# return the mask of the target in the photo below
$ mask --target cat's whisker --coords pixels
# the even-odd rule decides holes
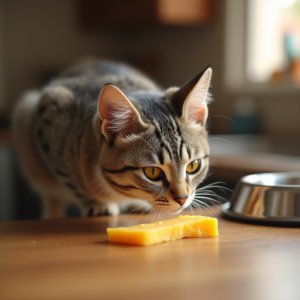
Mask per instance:
[[[193,214],[194,216],[194,213],[191,207],[192,206],[192,202],[191,204],[188,208],[192,216]]]
[[[163,209],[160,207],[158,207],[158,211],[156,215],[155,216],[154,221],[156,218],[158,222],[160,219],[159,215],[160,217],[160,213]]]
[[[202,207],[197,207],[199,206],[195,203],[192,203],[193,208],[194,210],[200,208]]]
[[[216,181],[218,182],[214,182],[204,186],[200,188],[197,189],[200,190],[198,189],[202,190],[201,189],[217,185],[226,185],[226,183],[222,181]]]
[[[132,210],[128,212],[125,216],[129,216],[127,215],[132,214],[137,211],[143,206],[141,205],[140,207],[136,207]],[[134,205],[132,204],[134,203],[131,203],[130,202],[129,207]]]
[[[206,197],[202,197],[201,199],[197,198],[199,199],[196,198],[193,200],[198,201],[207,200],[213,204],[213,205],[218,204],[220,204],[220,201],[210,198]]]
[[[211,195],[218,196],[214,191],[208,190],[203,191],[195,192],[195,195]]]
[[[219,140],[227,142],[233,144],[231,141],[221,138],[208,138],[211,140]]]
[[[145,211],[139,215],[139,219],[150,209],[151,209],[149,215],[153,212],[154,209],[152,208],[148,208],[146,209],[145,210]]]
[[[229,121],[236,122],[230,118],[226,116],[220,115],[211,115],[213,116],[209,116],[208,119],[210,118],[219,117],[225,118],[229,120]],[[217,138],[209,138],[212,139],[219,139]],[[226,140],[226,141],[230,142],[227,140]]]
[[[199,202],[195,201],[194,203],[193,201],[193,206],[197,209],[205,210],[209,212],[213,212],[212,211],[211,205],[210,207],[207,203],[200,201],[202,202]]]
[[[212,211],[212,210],[211,206],[206,203],[201,201],[202,202],[199,202],[195,201],[195,205],[197,205],[198,203],[199,207],[199,208],[204,209],[208,209],[206,210]]]
[[[161,219],[161,214],[162,210],[160,207],[158,211],[157,220],[160,221]]]
[[[132,214],[142,208],[143,208],[143,203],[140,201],[144,201],[150,204],[155,201],[155,199],[152,199],[148,200],[134,200],[128,204],[128,207],[134,206],[135,208],[127,213],[126,216],[130,214]],[[143,214],[148,210],[152,207],[151,206],[149,207],[148,207],[144,210]],[[138,207],[135,207],[136,206]]]
[[[218,184],[225,184],[225,182],[221,181],[216,181],[218,182],[214,182],[204,186],[205,187],[212,186]]]
[[[147,216],[145,220],[145,223],[147,223],[149,218],[155,214],[157,210],[157,207],[152,207],[152,209]]]
[[[203,209],[203,208],[199,203],[193,202],[191,203],[194,209]]]
[[[226,201],[228,201],[225,198],[217,195],[207,194],[209,195],[195,195],[194,199],[213,199],[217,201],[221,200]]]
[[[193,203],[195,207],[198,207],[203,208],[204,202],[200,201],[198,201],[194,200]]]
[[[223,191],[227,191],[234,192],[231,189],[220,185],[219,184],[223,182],[215,182],[217,183],[213,183],[202,187],[197,189],[196,192],[199,191],[208,190],[206,189],[213,188],[217,188],[222,191],[225,192]]]
[[[164,212],[164,210],[160,209],[160,214],[159,212],[158,220],[162,220],[163,219],[162,216]]]
[[[197,199],[207,199],[211,201],[211,202],[218,203],[218,204],[223,202],[227,202],[229,200],[224,197],[220,195],[219,195],[213,191],[208,189],[208,188],[203,188],[205,189],[200,189],[196,190],[194,198]],[[225,191],[221,189],[221,191],[225,193]],[[226,188],[226,190],[232,191],[231,190]],[[216,186],[217,185],[213,186],[216,187]],[[210,188],[212,187],[208,187]]]
[[[132,214],[139,210],[142,206],[142,205],[139,207],[137,207],[132,210],[125,215],[128,216],[130,214]],[[145,211],[146,211],[146,210],[145,209]]]
[[[154,221],[157,216],[160,210],[160,207],[157,207],[156,212],[155,212],[153,217],[152,218],[150,223],[154,222],[153,221],[153,219]]]
[[[147,208],[146,208],[144,212],[139,215],[139,218],[140,220],[144,213],[145,214],[150,208],[151,210],[146,218],[145,223],[147,222],[148,217],[152,214],[155,209],[156,208],[151,207]]]
[[[226,202],[229,200],[225,198],[214,193],[209,193],[211,194],[195,194],[195,197],[193,198],[202,198],[208,196],[213,196],[217,199],[215,200],[224,200],[222,201]]]
[[[212,209],[211,206],[210,204],[209,206],[209,204],[205,202],[200,200],[201,199],[197,199],[196,198],[195,203],[200,203],[206,207],[207,208]]]
[[[147,222],[151,223],[149,221],[152,216],[153,218],[154,213],[155,214],[157,210],[156,206],[155,208],[153,208],[146,218],[145,221],[145,223],[149,223]]]

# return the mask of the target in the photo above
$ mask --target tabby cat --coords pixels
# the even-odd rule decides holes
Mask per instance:
[[[31,91],[24,95],[16,107],[13,119],[13,134],[21,167],[30,184],[39,194],[44,202],[44,218],[63,217],[65,201],[76,201],[80,207],[83,215],[96,215],[106,213],[113,215],[119,214],[122,203],[129,203],[138,198],[154,210],[172,213],[178,213],[189,206],[195,197],[195,189],[205,178],[209,165],[209,148],[207,139],[206,122],[208,113],[209,89],[212,72],[211,68],[207,68],[180,87],[171,87],[165,91],[140,72],[124,64],[105,61],[96,61],[75,66],[64,72],[41,90]]]

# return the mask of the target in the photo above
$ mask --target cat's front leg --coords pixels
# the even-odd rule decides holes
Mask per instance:
[[[82,210],[82,215],[85,216],[96,216],[107,215],[116,216],[120,214],[121,210],[120,206],[118,204],[114,203],[107,203],[95,202],[97,203],[83,205]]]
[[[42,201],[43,206],[41,219],[65,218],[65,204],[63,200],[58,198],[51,195],[45,195],[42,197],[43,203]]]

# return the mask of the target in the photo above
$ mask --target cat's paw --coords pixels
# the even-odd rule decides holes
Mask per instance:
[[[152,212],[153,208],[148,202],[141,200],[135,200],[135,201],[128,203],[122,206],[122,213],[133,214],[143,214]]]
[[[108,214],[108,215],[115,216],[119,215],[121,211],[120,206],[118,204],[114,203],[110,203],[106,205],[106,210]]]
[[[121,210],[120,209],[119,205],[115,203],[96,203],[88,209],[87,217],[88,216],[93,216],[108,215],[115,216],[119,215]]]

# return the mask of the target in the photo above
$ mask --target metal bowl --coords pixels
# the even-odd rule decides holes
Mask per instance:
[[[231,201],[222,205],[221,210],[225,216],[241,221],[256,223],[262,223],[268,225],[300,225],[300,172],[298,173],[266,173],[249,175],[241,178],[232,196]]]

